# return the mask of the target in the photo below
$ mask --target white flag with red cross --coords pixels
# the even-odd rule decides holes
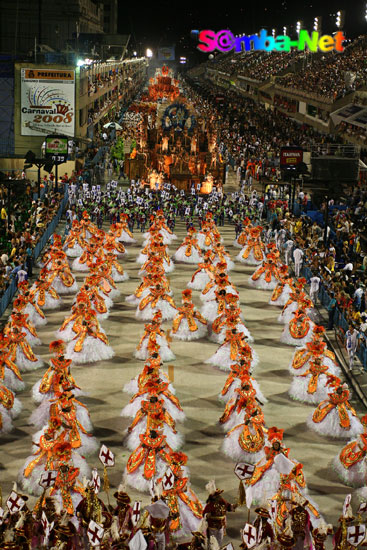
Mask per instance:
[[[366,526],[362,524],[358,525],[350,526],[347,529],[347,540],[352,546],[356,547],[365,539],[366,531]]]
[[[6,503],[10,513],[13,514],[18,512],[21,511],[25,504],[25,502],[20,495],[19,495],[14,491],[12,491]]]
[[[102,446],[99,453],[99,459],[104,466],[108,467],[112,467],[115,463],[115,459],[114,455],[106,445],[102,445]]]
[[[248,523],[247,522],[242,532],[242,537],[243,541],[249,549],[253,547],[257,542],[257,532],[256,528],[252,525]]]
[[[269,514],[271,522],[274,522],[276,518],[277,510],[277,501],[271,499],[269,509]]]
[[[89,541],[92,546],[99,546],[103,538],[104,532],[104,531],[103,527],[95,522],[96,521],[91,520],[89,523],[87,530],[87,534]]]
[[[347,517],[346,516],[351,504],[351,499],[352,495],[350,494],[348,494],[345,498],[344,504],[343,507],[343,517]]]
[[[43,487],[45,489],[52,487],[55,483],[57,476],[57,472],[53,470],[48,470],[42,474],[39,480],[39,485]]]
[[[236,464],[234,471],[237,477],[241,480],[243,480],[251,478],[255,469],[254,465],[243,462],[241,462]]]
[[[132,515],[131,517],[133,525],[135,526],[138,524],[141,514],[141,501],[135,501],[132,510]]]
[[[167,468],[162,479],[162,486],[163,490],[167,491],[173,488],[174,486],[174,482],[175,476],[171,469]]]
[[[95,494],[98,494],[100,490],[101,482],[100,477],[96,468],[93,468],[92,473],[92,478],[91,483],[94,489]]]
[[[44,533],[45,540],[46,538],[47,540],[54,526],[54,522],[49,523],[48,519],[44,511],[42,513],[41,519],[41,523]]]
[[[365,513],[367,512],[367,502],[362,502],[359,507],[358,509],[358,513],[360,514]]]

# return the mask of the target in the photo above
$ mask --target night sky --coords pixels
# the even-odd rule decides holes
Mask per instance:
[[[288,26],[288,35],[295,36],[295,25],[298,19],[304,22],[302,27],[312,32],[314,16],[322,16],[322,34],[330,34],[335,31],[335,15],[338,10],[345,10],[345,21],[343,29],[347,38],[351,38],[367,32],[367,23],[365,19],[366,0],[328,0],[320,1],[306,0],[303,5],[297,0],[288,0],[268,1],[260,0],[237,2],[235,6],[227,0],[222,1],[219,8],[206,2],[194,1],[184,1],[180,4],[171,0],[160,0],[156,2],[136,4],[119,0],[119,17],[118,32],[131,35],[130,48],[138,50],[139,55],[149,46],[153,51],[159,46],[176,45],[176,58],[181,55],[193,58],[200,62],[205,60],[205,55],[196,51],[196,44],[190,37],[191,30],[211,29],[215,31],[228,28],[235,34],[251,34],[265,27],[270,33],[272,28],[276,28],[276,34],[282,34],[283,26]]]

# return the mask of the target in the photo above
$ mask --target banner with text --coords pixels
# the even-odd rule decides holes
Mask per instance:
[[[75,71],[66,69],[21,69],[21,135],[38,136],[49,134],[63,134],[74,138],[75,118]]]

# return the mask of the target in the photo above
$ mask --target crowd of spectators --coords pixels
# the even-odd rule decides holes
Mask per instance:
[[[336,128],[336,130],[339,134],[344,135],[349,138],[352,137],[356,139],[360,142],[365,144],[367,135],[366,132],[366,128],[342,121]]]
[[[346,196],[337,206],[332,199],[329,205],[331,211],[326,239],[324,225],[312,220],[307,214],[300,217],[289,217],[286,223],[287,228],[294,237],[294,241],[304,250],[307,263],[314,275],[320,277],[325,289],[330,297],[336,301],[336,305],[349,325],[353,325],[367,342],[367,196],[367,188],[358,186],[344,191]],[[320,211],[324,211],[327,203],[322,203]]]
[[[313,55],[309,56],[308,64],[304,69],[279,77],[278,84],[285,88],[292,88],[296,91],[301,94],[305,91],[316,97],[322,96],[332,102],[351,91],[356,90],[366,82],[367,72],[366,52],[367,36],[362,36],[357,39],[347,46],[343,52],[330,52],[322,56],[320,54],[316,60]]]
[[[240,53],[233,53],[217,57],[215,61],[211,62],[213,67],[230,75],[243,76],[259,81],[264,81],[274,75],[277,75],[291,68],[293,64],[299,61],[304,54],[295,49],[289,52],[278,52],[252,51]]]
[[[42,200],[33,200],[32,188],[27,180],[23,180],[16,191],[14,191],[8,200],[7,195],[8,191],[5,185],[0,186],[0,203],[1,207],[0,216],[0,298],[12,280],[20,281],[32,276],[32,272],[34,256],[34,249],[57,212],[62,198],[61,193],[56,193],[52,189],[45,194]]]

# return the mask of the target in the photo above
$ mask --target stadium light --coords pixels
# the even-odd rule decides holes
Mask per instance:
[[[320,33],[321,35],[322,17],[320,16],[318,16],[314,18],[314,21],[313,30]]]
[[[364,17],[367,23],[367,2],[365,5],[365,12]]]
[[[342,10],[338,10],[336,14],[336,26],[339,30],[340,29],[343,27],[344,23],[344,16],[345,12]]]
[[[146,53],[146,57],[151,58],[153,57],[153,53],[151,49],[149,48],[147,48]]]
[[[277,30],[273,28],[272,31],[272,36],[275,37],[276,31]]]
[[[297,21],[296,27],[296,31],[298,35],[299,34],[302,27],[302,23],[301,21]]]
[[[287,34],[287,28],[285,25],[283,28],[283,35],[286,36]]]

